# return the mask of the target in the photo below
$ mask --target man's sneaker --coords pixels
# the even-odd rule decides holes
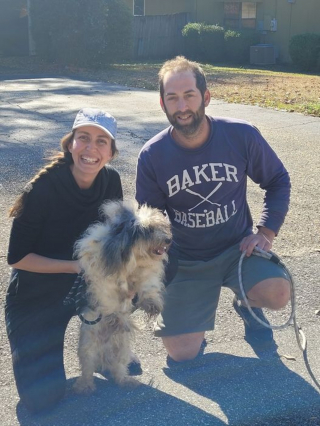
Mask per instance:
[[[272,329],[266,327],[261,324],[254,318],[246,307],[242,305],[236,295],[233,300],[233,306],[235,310],[242,319],[244,323],[245,329],[245,339],[255,350],[277,349],[277,346],[273,338],[273,333]],[[268,324],[269,324],[268,320],[265,317],[261,308],[256,308],[251,308],[257,317]]]
[[[140,361],[136,355],[132,353],[131,354],[131,360],[129,364],[128,365],[128,372],[129,376],[136,376],[141,375],[144,373],[143,372]],[[95,371],[95,372],[100,374],[107,378],[111,378],[109,370],[101,370],[100,368]]]

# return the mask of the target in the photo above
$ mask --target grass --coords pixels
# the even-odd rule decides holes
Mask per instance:
[[[218,66],[202,64],[207,76],[208,86],[213,97],[231,103],[238,103],[255,105],[320,117],[320,75],[295,73],[289,66],[274,66],[270,69],[265,68]],[[157,74],[163,62],[152,62],[117,64],[112,65],[105,69],[101,70],[82,69],[70,67],[63,67],[45,63],[34,57],[25,57],[23,58],[0,58],[0,74],[9,73],[47,72],[106,81],[111,83],[153,90],[158,90]]]
[[[214,98],[219,99],[232,103],[238,103],[255,105],[293,112],[297,112],[320,117],[320,75],[302,74],[291,72],[283,69],[275,70],[235,67],[215,66],[204,64],[203,67],[207,76],[208,86]],[[142,64],[130,64],[114,65],[109,72],[113,74],[116,70],[117,78],[115,75],[113,80],[118,83],[125,82],[125,84],[144,88],[157,90],[157,73],[161,64],[149,63]]]

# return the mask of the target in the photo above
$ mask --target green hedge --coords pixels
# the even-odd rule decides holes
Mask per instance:
[[[293,64],[303,71],[311,71],[318,68],[319,70],[320,60],[320,34],[310,33],[306,33],[300,34],[291,37],[289,44],[289,53],[291,57]]]
[[[226,30],[222,27],[218,25],[210,25],[202,23],[189,23],[183,28],[182,32],[185,42],[185,55],[191,59],[212,63],[217,63],[227,61],[234,63],[249,63],[250,59],[250,46],[260,42],[260,36],[257,32],[251,31],[236,31]]]
[[[201,54],[205,62],[214,63],[222,62],[224,59],[224,28],[217,25],[202,25],[200,29],[200,34]]]
[[[28,33],[28,20],[27,16],[20,18],[21,0],[0,0],[0,51],[4,56],[12,56],[27,55],[29,54]]]
[[[33,36],[35,41],[37,54],[50,60],[71,65],[97,67],[125,58],[132,57],[132,13],[127,7],[123,0],[31,0],[31,13]]]
[[[200,33],[201,23],[187,23],[182,30],[182,34],[184,38],[184,55],[193,60],[201,60],[200,43]]]
[[[189,23],[183,28],[182,32],[185,42],[185,55],[191,59],[207,62],[214,63],[224,60],[224,29],[217,25],[210,25],[202,23]]]

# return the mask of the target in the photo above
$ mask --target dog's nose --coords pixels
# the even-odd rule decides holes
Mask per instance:
[[[165,242],[166,244],[170,244],[172,240],[170,239],[166,239]]]

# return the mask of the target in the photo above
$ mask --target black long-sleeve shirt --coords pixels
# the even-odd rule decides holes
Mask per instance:
[[[110,167],[105,167],[100,172],[91,188],[84,190],[78,187],[68,165],[52,170],[36,181],[28,195],[26,203],[21,216],[13,220],[11,232],[7,259],[9,264],[14,264],[30,253],[57,259],[72,260],[74,242],[79,238],[89,225],[99,219],[99,208],[104,201],[112,199],[122,199],[122,191],[120,177],[116,170]]]
[[[99,214],[99,208],[104,201],[122,199],[123,195],[120,177],[117,171],[109,166],[102,169],[99,173],[92,187],[86,190],[80,189],[74,179],[69,166],[65,165],[51,170],[39,178],[33,185],[28,195],[22,214],[13,221],[11,232],[7,259],[9,264],[14,264],[31,252],[46,257],[64,260],[72,260],[74,243],[88,227],[92,223],[100,219]],[[11,316],[9,329],[15,329],[20,323],[23,310],[27,316],[31,310],[31,303],[40,309],[39,305],[43,304],[45,300],[58,299],[63,300],[73,284],[77,274],[55,273],[39,273],[13,269],[7,295],[7,312],[11,311],[10,306],[17,306]]]

